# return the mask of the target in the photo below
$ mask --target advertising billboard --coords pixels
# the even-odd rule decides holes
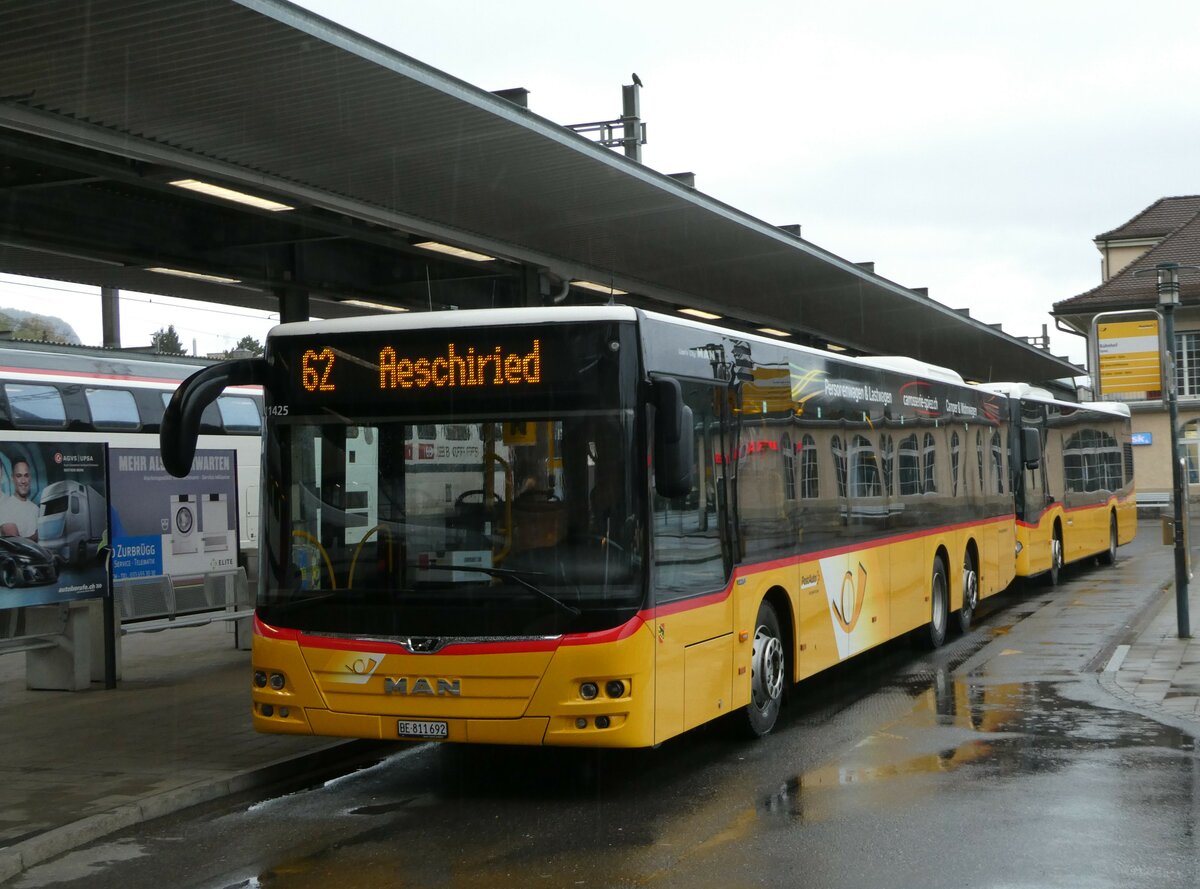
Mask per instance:
[[[101,443],[53,442],[0,439],[0,609],[102,597],[110,594],[104,547],[108,539],[107,478],[106,446]]]
[[[112,481],[113,580],[167,575],[177,580],[233,570],[237,567],[238,549],[236,453],[233,449],[197,450],[189,476],[181,479],[170,475],[162,465],[159,450],[140,448],[110,448],[109,470]]]

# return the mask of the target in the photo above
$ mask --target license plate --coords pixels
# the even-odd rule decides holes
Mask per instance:
[[[441,721],[398,720],[398,734],[403,737],[411,737],[443,739],[448,737],[448,723]]]

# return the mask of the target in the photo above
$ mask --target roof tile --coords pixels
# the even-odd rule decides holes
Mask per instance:
[[[1137,269],[1152,268],[1159,263],[1174,262],[1183,265],[1200,266],[1200,198],[1194,198],[1198,208],[1187,221],[1162,240],[1141,258],[1095,288],[1054,304],[1052,315],[1067,315],[1118,308],[1133,308],[1154,307],[1157,303],[1156,280],[1154,275],[1134,276]],[[1200,272],[1185,272],[1179,276],[1182,302],[1200,304]],[[1149,213],[1156,204],[1143,213]],[[1162,199],[1166,201],[1184,199]]]
[[[1200,211],[1200,196],[1162,197],[1122,225],[1107,232],[1095,236],[1094,240],[1116,240],[1163,237],[1187,222]]]

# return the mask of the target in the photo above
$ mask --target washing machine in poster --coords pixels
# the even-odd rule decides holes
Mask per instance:
[[[200,527],[197,498],[188,494],[177,494],[170,497],[170,543],[172,556],[197,553],[200,545]]]

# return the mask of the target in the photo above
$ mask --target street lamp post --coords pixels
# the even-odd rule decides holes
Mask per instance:
[[[1180,289],[1178,273],[1181,268],[1200,269],[1196,266],[1183,266],[1173,262],[1163,262],[1150,269],[1137,270],[1135,275],[1153,272],[1157,275],[1158,305],[1163,314],[1166,345],[1166,366],[1163,371],[1165,389],[1167,394],[1170,432],[1171,461],[1173,482],[1175,579],[1178,637],[1190,638],[1188,588],[1187,543],[1184,538],[1186,499],[1187,492],[1182,455],[1179,446],[1177,383],[1175,369],[1175,351],[1174,311],[1180,304]]]

